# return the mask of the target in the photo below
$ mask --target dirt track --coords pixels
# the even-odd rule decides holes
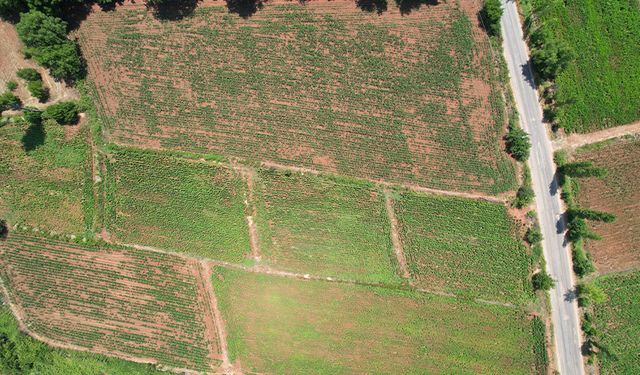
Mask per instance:
[[[553,144],[554,149],[567,149],[570,151],[574,150],[584,145],[596,143],[610,139],[621,137],[627,135],[640,134],[640,121],[626,125],[610,128],[590,133],[582,134],[573,133],[554,141]]]

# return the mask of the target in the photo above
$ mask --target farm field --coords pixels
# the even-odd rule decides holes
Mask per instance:
[[[400,234],[410,273],[417,285],[429,289],[440,289],[446,292],[506,302],[521,302],[532,299],[532,295],[529,280],[529,266],[530,258],[524,245],[517,239],[516,228],[503,205],[481,201],[422,194],[409,192],[401,195],[395,205],[400,228]]]
[[[114,147],[108,156],[106,221],[109,233],[119,242],[153,246],[221,260],[239,262],[250,252],[248,227],[245,218],[245,183],[235,171],[212,163],[186,159],[158,153]]]
[[[590,227],[597,233],[602,236],[602,240],[595,241],[587,240],[586,248],[593,257],[599,271],[605,273],[632,269],[640,267],[640,205],[640,191],[637,186],[640,182],[640,139],[626,138],[583,147],[577,150],[575,159],[579,161],[592,161],[595,165],[607,168],[609,175],[602,179],[594,178],[579,178],[580,187],[577,197],[579,204],[584,207],[613,213],[617,217],[614,223],[589,222]]]
[[[470,1],[441,3],[434,6],[424,6],[402,17],[394,6],[381,15],[361,11],[353,2],[334,1],[299,4],[268,4],[247,21],[229,13],[225,6],[200,6],[193,16],[179,21],[160,22],[144,9],[124,6],[113,12],[93,12],[78,31],[82,50],[89,63],[89,78],[97,87],[95,99],[108,131],[108,139],[120,144],[224,155],[243,159],[250,163],[269,162],[333,172],[347,176],[427,186],[432,188],[497,194],[513,190],[516,184],[513,164],[504,152],[501,140],[505,127],[504,110],[486,33],[477,26],[477,7]]]
[[[604,2],[593,0],[580,0],[568,2],[545,0],[526,0],[532,6],[545,8],[539,15],[541,22],[551,25],[553,32],[573,49],[575,60],[568,68],[557,77],[557,100],[560,104],[559,122],[566,130],[574,132],[588,132],[608,127],[630,123],[640,119],[640,66],[637,62],[640,58],[640,6],[636,1],[622,0],[615,0]]]
[[[390,236],[390,229],[381,189],[371,184],[336,178],[271,170],[261,170],[256,178],[257,215],[256,219],[263,262],[283,270],[367,281],[390,282],[399,282]]]
[[[27,223],[45,230],[71,234],[83,234],[92,230],[93,201],[88,151],[86,144],[86,129],[79,130],[78,125],[64,127],[46,122],[40,127],[30,127],[25,123],[8,123],[0,126],[0,218],[4,218],[13,223]]]
[[[179,257],[145,251],[75,245],[13,232],[6,241],[0,242],[0,260],[3,280],[13,301],[22,311],[24,322],[32,331],[49,339],[90,349],[95,352],[128,358],[134,357],[167,366],[197,370],[209,370],[220,362],[210,356],[209,345],[219,358],[218,340],[206,340],[204,304],[208,302],[198,293],[194,267]]]
[[[225,320],[230,359],[247,371],[267,373],[448,373],[529,373],[533,371],[532,329],[523,312],[514,309],[416,293],[318,281],[303,281],[218,268],[214,268],[213,281],[221,311]]]
[[[29,369],[34,373],[45,374],[90,375],[106,374],[121,375],[161,375],[166,373],[153,369],[150,365],[135,363],[90,353],[86,353],[69,350],[55,349],[20,332],[18,324],[8,307],[0,300],[0,341],[2,345],[0,352],[0,373],[10,374]],[[19,354],[16,356],[16,348],[19,348]]]
[[[602,374],[634,374],[640,372],[640,359],[637,355],[640,351],[640,343],[638,339],[640,335],[640,322],[638,318],[640,314],[640,271],[631,273],[609,275],[598,278],[596,282],[604,290],[608,297],[607,301],[601,305],[596,305],[594,317],[596,328],[600,333],[600,343],[605,345],[611,355],[607,356],[602,353],[598,356]]]

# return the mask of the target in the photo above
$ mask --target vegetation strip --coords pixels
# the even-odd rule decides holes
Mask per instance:
[[[393,199],[389,190],[385,188],[384,192],[385,200],[385,205],[389,219],[390,225],[390,233],[399,270],[402,277],[409,278],[410,276],[405,255],[403,249],[398,227],[398,221],[394,211],[393,203]]]

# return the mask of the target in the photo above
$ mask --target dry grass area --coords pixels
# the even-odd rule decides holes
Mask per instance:
[[[53,240],[25,235],[13,232],[7,241],[0,242],[0,263],[2,267],[2,279],[8,287],[11,299],[20,309],[24,321],[31,331],[56,342],[75,345],[99,353],[150,362],[172,367],[199,370],[210,370],[222,361],[216,338],[206,338],[206,306],[208,302],[197,289],[198,270],[195,265],[175,256],[137,250],[74,245]],[[210,360],[210,352],[216,353],[217,360]]]
[[[592,255],[598,269],[602,273],[606,273],[639,268],[640,264],[640,199],[640,145],[640,138],[628,137],[623,139],[610,141],[584,147],[576,151],[575,159],[581,161],[592,161],[595,165],[607,168],[609,172],[608,176],[602,179],[595,178],[579,179],[580,189],[577,196],[580,205],[588,208],[610,212],[616,215],[617,221],[610,223],[590,222],[592,229],[603,237],[600,241],[587,241],[586,248]]]
[[[418,185],[440,189],[498,194],[515,188],[514,167],[500,146],[504,127],[503,103],[497,85],[487,35],[477,26],[477,8],[471,0],[422,7],[404,16],[393,6],[381,15],[364,12],[346,1],[268,4],[246,21],[232,14],[223,6],[200,6],[192,17],[170,22],[161,22],[143,8],[124,6],[113,12],[94,12],[78,30],[82,49],[89,64],[90,79],[95,85],[94,97],[107,126],[110,139],[120,144],[221,154],[257,162],[270,162],[334,172],[350,176]]]

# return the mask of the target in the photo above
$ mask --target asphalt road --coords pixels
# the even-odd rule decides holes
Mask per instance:
[[[564,211],[555,176],[555,166],[553,162],[553,152],[548,131],[542,122],[542,113],[529,62],[528,50],[524,41],[515,1],[503,0],[504,14],[501,20],[503,40],[503,48],[509,71],[511,84],[523,129],[530,134],[532,146],[529,162],[536,199],[536,207],[544,239],[543,245],[547,266],[547,270],[556,283],[555,288],[550,291],[555,344],[555,353],[558,370],[562,375],[576,374],[580,375],[584,374],[583,359],[581,353],[581,336],[577,303],[574,292],[575,286],[569,245],[565,240],[565,223],[562,215]]]

